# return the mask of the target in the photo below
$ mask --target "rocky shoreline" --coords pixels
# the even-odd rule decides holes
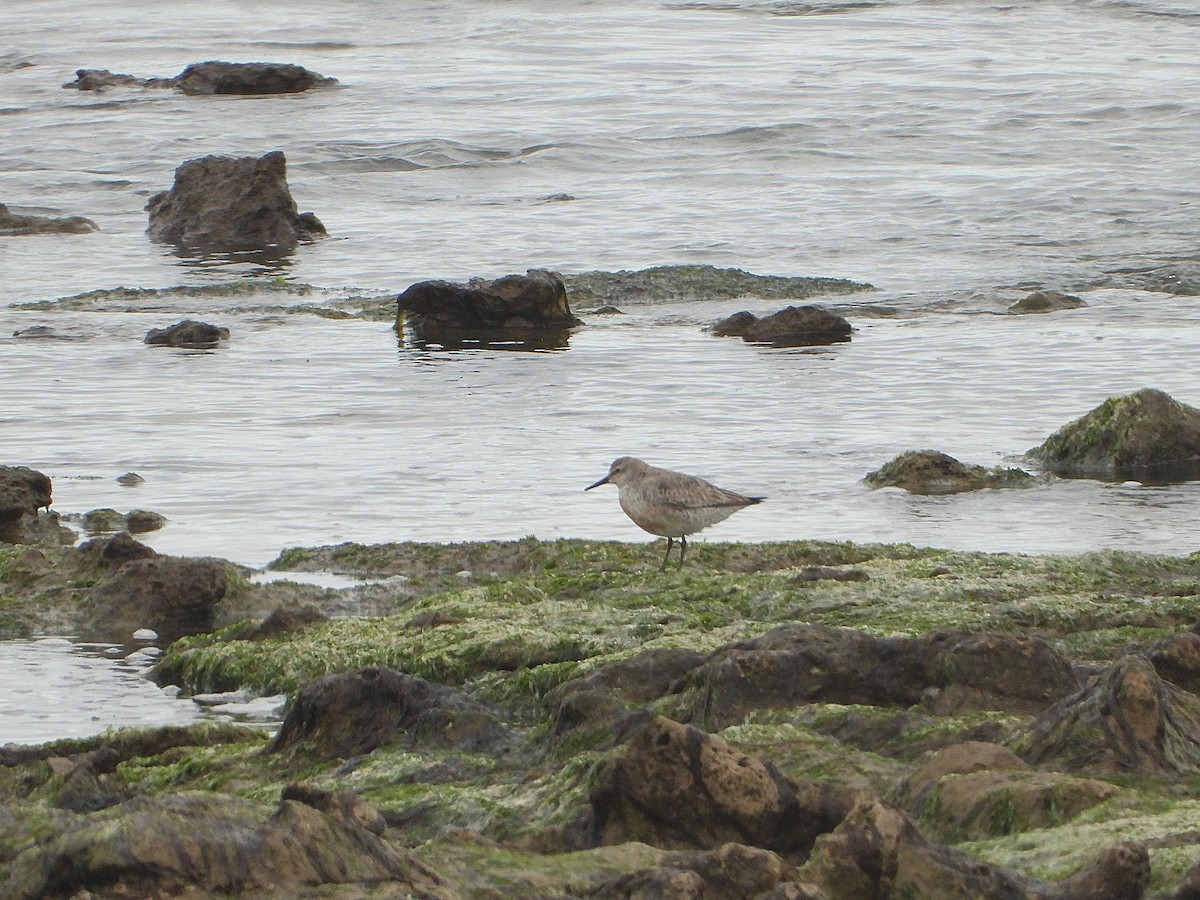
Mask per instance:
[[[70,546],[47,527],[25,543],[0,544],[4,634],[134,627],[137,615],[98,614],[98,600],[154,561],[202,579],[206,616],[182,602],[191,627],[167,648],[154,677],[194,693],[238,688],[293,696],[280,732],[217,724],[113,732],[87,739],[0,750],[0,884],[11,897],[290,896],[369,897],[1189,897],[1200,878],[1193,792],[1200,747],[1200,553],[1184,558],[1109,552],[1067,558],[948,552],[906,546],[808,542],[696,545],[688,570],[659,573],[654,545],[581,541],[355,545],[289,550],[271,565],[278,572],[331,571],[365,579],[361,586],[333,591],[297,582],[253,583],[232,563],[140,555],[128,534]]]

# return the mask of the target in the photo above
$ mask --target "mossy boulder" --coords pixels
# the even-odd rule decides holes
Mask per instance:
[[[982,466],[964,464],[948,454],[933,450],[904,452],[880,468],[865,476],[864,481],[875,488],[896,487],[921,495],[941,495],[985,489],[1029,486],[1035,482],[1035,477],[1022,469],[995,467],[989,469]]]
[[[1050,290],[1038,290],[1031,293],[1009,306],[1008,311],[1015,314],[1044,313],[1084,307],[1088,306],[1080,297]]]
[[[1061,428],[1040,445],[1028,451],[1027,457],[1054,474],[1065,477],[1113,480],[1137,480],[1159,484],[1200,478],[1200,409],[1178,402],[1162,391],[1147,388],[1125,396],[1111,397],[1089,413]]]

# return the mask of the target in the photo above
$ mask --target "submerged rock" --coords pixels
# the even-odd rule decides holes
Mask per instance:
[[[1039,290],[1030,293],[1020,300],[1009,306],[1008,311],[1015,314],[1044,313],[1086,307],[1087,303],[1077,296],[1050,290]]]
[[[150,197],[146,208],[149,214],[148,233],[153,240],[173,244],[185,249],[205,251],[244,251],[267,250],[284,253],[291,253],[301,241],[308,241],[326,235],[326,229],[312,213],[300,213],[288,187],[284,154],[278,150],[258,158],[243,157],[207,156],[185,162],[176,169],[174,186]]]
[[[1130,395],[1110,398],[1086,415],[1066,425],[1027,453],[1028,458],[1043,465],[1048,471],[1064,477],[1118,480],[1134,479],[1152,483],[1167,483],[1200,478],[1200,409],[1176,401],[1160,390],[1143,389]]]
[[[538,334],[563,336],[584,323],[571,313],[562,279],[555,273],[539,269],[529,269],[525,275],[510,275],[490,280],[476,277],[465,284],[437,280],[414,283],[397,297],[396,330],[401,331],[406,324],[412,328],[414,337],[421,341],[456,342],[469,339],[494,340],[510,337],[519,339]]]
[[[745,341],[768,343],[777,346],[797,346],[822,345],[850,341],[852,328],[845,318],[815,304],[801,307],[788,307],[764,318],[759,318],[746,311],[739,312],[715,324],[712,330],[716,336],[741,336]]]
[[[81,216],[58,218],[12,213],[6,204],[0,203],[0,236],[13,236],[54,233],[67,234],[84,234],[98,231],[99,227],[91,220]]]
[[[64,88],[86,91],[103,91],[118,87],[161,88],[175,88],[186,94],[197,95],[229,94],[244,95],[262,95],[296,93],[319,87],[336,86],[337,79],[322,76],[297,64],[251,62],[247,63],[208,61],[189,65],[177,76],[166,78],[141,78],[127,74],[117,74],[105,69],[78,69],[75,80],[64,84]]]
[[[837,278],[769,276],[752,274],[737,268],[720,268],[707,265],[678,265],[654,267],[635,271],[624,270],[615,272],[593,271],[566,276],[565,280],[571,297],[591,303],[624,304],[659,301],[730,300],[744,297],[785,300],[802,300],[824,294],[843,294],[874,290],[873,285]]]
[[[906,451],[866,476],[863,481],[875,488],[896,487],[921,495],[942,495],[984,489],[1028,486],[1036,481],[1034,476],[1020,469],[994,467],[990,469],[977,465],[967,465],[939,450]]]
[[[230,338],[230,332],[228,328],[194,320],[187,319],[166,327],[148,331],[144,339],[144,344],[196,349],[211,348]]]

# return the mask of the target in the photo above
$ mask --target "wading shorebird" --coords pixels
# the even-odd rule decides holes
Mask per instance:
[[[650,533],[668,538],[667,548],[660,570],[667,566],[675,537],[680,541],[679,568],[682,568],[687,545],[686,536],[724,520],[742,508],[762,502],[765,497],[750,497],[720,488],[700,478],[656,467],[633,457],[620,457],[613,462],[607,475],[585,489],[589,490],[610,483],[617,486],[621,508],[637,526]]]

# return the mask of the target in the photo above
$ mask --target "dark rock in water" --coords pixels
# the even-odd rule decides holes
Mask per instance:
[[[50,478],[41,472],[25,466],[0,466],[0,543],[27,543],[34,539],[40,508],[49,509],[52,497],[52,484]]]
[[[691,721],[717,728],[740,722],[750,711],[822,703],[909,707],[920,702],[942,715],[986,708],[1039,713],[1078,687],[1069,663],[1041,639],[1031,637],[943,632],[916,637],[877,638],[852,629],[798,624],[778,626],[759,638],[726,645],[714,651],[704,664],[692,670],[684,680],[694,693]]]
[[[125,516],[114,509],[108,508],[99,508],[84,513],[80,521],[84,531],[90,534],[110,533],[127,530]]]
[[[639,302],[729,300],[746,297],[781,300],[802,300],[822,294],[842,294],[873,290],[872,285],[838,278],[773,276],[752,274],[736,268],[720,268],[707,265],[655,266],[644,270],[611,272],[595,271],[565,276],[564,280],[572,299],[617,304]]]
[[[296,64],[251,62],[243,63],[208,61],[190,65],[177,76],[170,78],[141,78],[127,74],[118,74],[106,69],[78,69],[75,80],[64,84],[64,88],[88,91],[102,91],[120,87],[151,88],[174,88],[191,95],[233,94],[238,95],[260,95],[298,93],[314,88],[337,85],[337,79],[325,77]]]
[[[58,218],[12,213],[5,204],[0,203],[0,236],[12,236],[53,233],[72,234],[83,234],[99,231],[98,226],[92,220],[79,216]]]
[[[136,473],[129,472],[117,477],[116,482],[126,487],[135,487],[145,482],[144,478]]]
[[[300,214],[288,188],[284,153],[274,150],[259,158],[207,156],[185,162],[176,169],[173,188],[151,196],[146,208],[149,213],[148,233],[153,240],[174,244],[185,249],[205,251],[244,251],[267,250],[284,253],[291,253],[301,240],[311,240],[326,234],[324,226],[310,213]]]
[[[1009,306],[1009,313],[1045,313],[1088,306],[1080,297],[1050,290],[1040,290],[1032,292],[1020,300]]]
[[[236,63],[217,61],[208,61],[187,66],[174,80],[175,84],[183,93],[196,95],[227,94],[249,95],[298,93],[317,87],[336,86],[337,79],[322,76],[299,65],[291,64],[255,62],[247,63]]]
[[[1200,698],[1161,679],[1149,659],[1135,654],[1125,657],[1075,693],[1056,703],[1029,728],[1030,741],[1022,756],[1034,765],[1048,764],[1073,770],[1173,774],[1200,772]]]
[[[343,817],[340,803],[326,804],[329,812],[319,810],[298,799],[284,798],[273,813],[235,796],[195,792],[154,797],[138,797],[95,813],[54,822],[48,837],[22,849],[9,863],[4,895],[17,900],[71,895],[84,891],[132,897],[223,896],[245,892],[294,897],[306,895],[313,886],[327,884],[389,884],[407,896],[436,896],[443,879],[402,850],[395,848],[361,825],[356,814]]]
[[[1028,486],[1036,482],[1035,476],[1020,469],[994,467],[990,469],[977,465],[967,465],[944,453],[932,450],[906,451],[863,479],[874,488],[899,487],[912,493],[924,495],[942,495],[975,490]]]
[[[61,333],[51,326],[43,325],[38,325],[13,331],[13,337],[23,340],[58,341],[69,341],[79,339],[73,336]]]
[[[1040,445],[1028,451],[1027,456],[1053,473],[1064,477],[1118,480],[1134,479],[1151,483],[1164,483],[1200,479],[1200,409],[1178,402],[1158,389],[1143,389],[1133,394],[1110,398],[1086,415],[1061,428]]]
[[[764,318],[759,318],[746,311],[739,312],[715,324],[712,330],[716,336],[739,336],[748,342],[770,343],[776,346],[798,346],[821,345],[850,341],[852,328],[845,318],[816,305],[808,305],[801,307],[788,307]]]
[[[365,754],[391,740],[400,731],[406,744],[413,746],[424,744],[480,752],[497,752],[512,748],[517,738],[495,716],[461,692],[385,668],[366,668],[356,672],[323,676],[305,684],[290,705],[285,720],[264,752],[277,753],[302,745],[310,746],[321,759],[346,758]]]
[[[1095,287],[1114,288],[1171,294],[1177,296],[1200,296],[1200,262],[1193,260],[1183,260],[1165,265],[1146,268],[1118,270],[1109,274],[1096,283]]]
[[[167,523],[167,519],[160,514],[147,510],[133,509],[125,517],[126,526],[131,533],[146,533],[162,529]]]
[[[148,331],[143,342],[152,345],[159,345],[186,348],[210,348],[216,346],[219,342],[228,340],[231,335],[228,328],[188,319],[163,328]]]
[[[531,269],[524,275],[510,275],[490,280],[476,277],[465,284],[437,280],[414,283],[397,298],[397,331],[409,324],[416,339],[442,342],[469,339],[487,340],[543,334],[564,334],[583,323],[571,313],[562,277],[545,270]]]
[[[226,589],[225,569],[215,560],[153,557],[128,562],[109,580],[91,590],[93,614],[85,626],[86,633],[94,639],[122,641],[139,628],[151,628],[165,644],[184,636],[212,630],[215,618],[215,607],[224,596]]]

